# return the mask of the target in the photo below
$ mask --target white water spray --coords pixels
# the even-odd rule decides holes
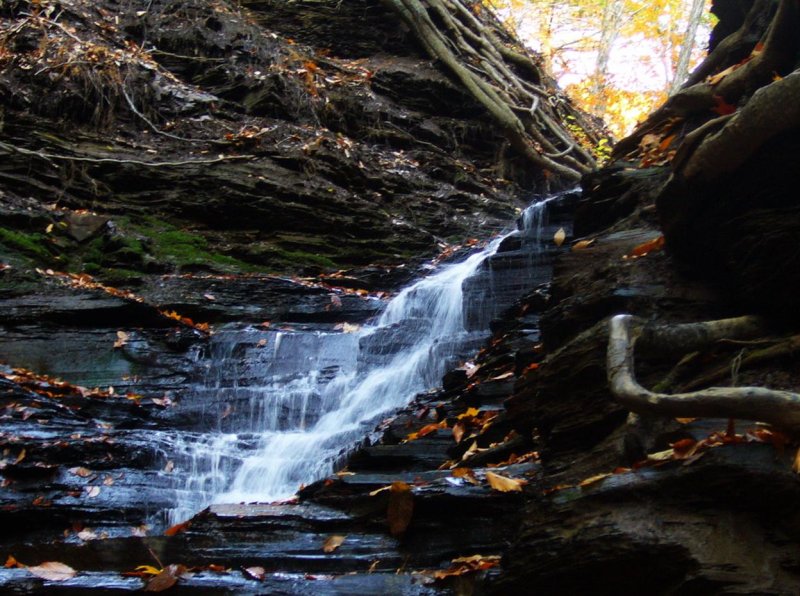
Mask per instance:
[[[265,382],[257,386],[240,387],[238,381],[246,372],[233,370],[234,386],[216,387],[216,399],[247,401],[250,409],[234,433],[196,433],[175,445],[186,468],[186,483],[179,492],[179,506],[171,515],[175,522],[208,502],[265,502],[291,497],[300,486],[327,475],[357,441],[367,435],[383,417],[407,403],[419,392],[438,386],[446,370],[469,355],[488,334],[488,329],[468,332],[465,324],[462,285],[500,245],[506,234],[460,263],[447,265],[397,294],[376,322],[354,333],[322,332],[272,332],[271,349],[262,365],[269,371]],[[519,221],[523,245],[540,241],[547,200],[530,206]]]

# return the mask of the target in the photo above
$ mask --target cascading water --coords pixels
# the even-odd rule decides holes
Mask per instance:
[[[539,253],[548,199],[531,205],[518,221],[519,231],[506,234],[460,263],[446,265],[400,292],[387,306],[376,322],[356,330],[281,330],[245,329],[221,330],[213,339],[209,377],[201,391],[210,396],[204,402],[225,406],[220,427],[203,433],[188,433],[176,442],[173,457],[183,471],[177,507],[170,515],[172,522],[189,516],[209,502],[274,501],[292,496],[300,485],[327,475],[357,441],[367,435],[381,418],[407,403],[417,393],[438,386],[446,370],[474,353],[489,333],[488,323],[497,305],[464,305],[464,283],[471,279],[504,242],[515,236],[514,250],[525,253],[527,260]],[[520,289],[530,289],[533,277],[520,285]],[[236,350],[245,352],[244,358],[234,358]]]

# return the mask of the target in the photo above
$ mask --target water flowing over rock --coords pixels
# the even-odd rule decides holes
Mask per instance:
[[[191,409],[206,410],[212,422],[224,413],[215,428],[211,423],[204,435],[189,434],[177,443],[176,468],[186,476],[171,521],[181,521],[211,502],[263,502],[289,498],[300,487],[328,474],[376,424],[418,393],[438,386],[444,373],[475,353],[489,334],[489,324],[525,292],[549,280],[550,256],[543,245],[557,227],[547,224],[548,206],[565,204],[570,197],[569,193],[533,203],[519,218],[518,229],[492,241],[458,263],[446,264],[398,293],[375,322],[362,325],[338,324],[338,329],[278,330],[253,328],[222,330],[211,339],[205,366],[210,368],[203,386],[183,399]]]

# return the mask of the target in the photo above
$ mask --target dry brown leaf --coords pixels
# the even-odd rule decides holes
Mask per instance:
[[[404,534],[411,521],[414,505],[413,500],[413,496],[410,485],[404,482],[397,481],[392,483],[389,490],[389,501],[387,511],[387,516],[390,532],[392,536],[399,537]]]
[[[795,473],[800,473],[800,447],[797,451],[793,462],[792,469]]]
[[[174,586],[178,581],[181,576],[185,573],[187,568],[183,565],[177,564],[173,564],[166,566],[162,571],[147,582],[144,591],[151,592],[159,592],[164,591]]]
[[[502,476],[492,472],[486,471],[486,479],[491,487],[493,489],[502,492],[522,492],[522,487],[526,482],[520,479],[514,479]]]
[[[346,537],[341,535],[332,535],[326,539],[323,545],[323,552],[327,553],[331,553],[338,549],[345,541]]]
[[[466,426],[463,422],[459,421],[453,427],[452,432],[454,439],[456,443],[460,443],[466,431]]]
[[[85,487],[86,493],[87,498],[93,498],[97,497],[100,493],[101,490],[99,486],[92,486],[90,487]]]
[[[481,485],[480,481],[476,477],[474,471],[470,468],[465,468],[456,468],[452,470],[452,476],[456,478],[460,478],[465,480],[475,485]]]
[[[121,330],[116,332],[117,338],[112,346],[116,349],[121,348],[126,345],[129,339],[129,334]]]
[[[566,233],[563,227],[556,231],[553,237],[553,241],[556,245],[560,247],[564,242],[566,238]]]
[[[20,564],[15,558],[13,555],[8,555],[7,559],[4,566],[6,568],[13,568],[24,567],[24,565]]]
[[[65,581],[76,576],[77,572],[72,568],[65,564],[58,562],[46,562],[36,566],[27,567],[28,571],[35,576],[50,581]]]
[[[587,240],[581,240],[575,243],[572,247],[572,251],[579,251],[588,248],[593,245],[596,241],[596,239],[591,239]]]
[[[26,456],[26,449],[23,448],[18,455],[14,463],[18,464],[24,460]]]

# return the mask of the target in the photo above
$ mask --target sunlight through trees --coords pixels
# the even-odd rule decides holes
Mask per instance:
[[[618,138],[626,134],[655,107],[680,88],[691,70],[705,54],[706,39],[712,23],[709,11],[710,0],[659,0],[652,2],[632,0],[485,0],[527,44],[542,54],[542,59],[564,88],[583,108],[603,118],[611,131]]]

